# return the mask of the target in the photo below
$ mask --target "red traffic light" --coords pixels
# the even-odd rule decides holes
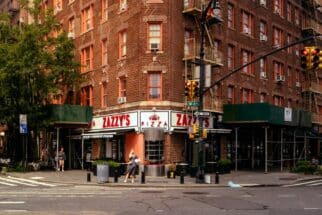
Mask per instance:
[[[304,49],[300,51],[302,52],[300,53],[304,56],[307,56],[309,52],[307,51],[309,50]]]

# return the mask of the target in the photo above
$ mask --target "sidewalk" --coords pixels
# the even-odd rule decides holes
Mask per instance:
[[[233,171],[229,174],[219,175],[219,184],[215,184],[215,175],[210,173],[211,180],[211,184],[200,184],[196,183],[196,179],[189,176],[184,176],[184,184],[180,184],[180,176],[178,176],[174,179],[169,179],[165,177],[156,177],[146,176],[144,185],[141,182],[141,178],[139,174],[132,185],[131,180],[124,184],[124,176],[119,177],[117,183],[114,182],[114,178],[110,177],[108,183],[97,183],[97,178],[92,173],[85,170],[71,170],[69,171],[62,172],[48,171],[41,171],[24,173],[12,172],[7,173],[7,175],[24,178],[32,179],[36,179],[40,181],[63,184],[82,185],[93,185],[119,187],[156,187],[160,188],[173,187],[227,187],[229,181],[230,181],[243,187],[274,186],[279,186],[297,183],[297,182],[311,179],[322,178],[321,176],[307,175],[284,172],[274,172],[266,174],[262,172],[239,171],[235,172]],[[88,173],[90,173],[90,182],[87,181]]]

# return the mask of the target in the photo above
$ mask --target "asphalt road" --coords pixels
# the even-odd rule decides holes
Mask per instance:
[[[100,186],[74,186],[70,185],[53,187],[24,187],[23,185],[18,187],[0,186],[0,215],[12,214],[27,215],[31,214],[35,215],[42,214],[50,215],[54,214],[65,215],[83,214],[90,215],[113,214],[127,215],[144,214],[169,214],[200,215],[205,214],[228,215],[322,215],[322,186],[308,187],[309,186],[287,187],[269,187],[247,188],[178,188],[174,189],[156,188],[115,188]]]

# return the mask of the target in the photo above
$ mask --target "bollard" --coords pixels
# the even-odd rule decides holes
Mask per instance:
[[[87,173],[87,182],[91,182],[91,173]]]
[[[216,172],[215,177],[215,184],[219,184],[219,172]]]
[[[114,171],[114,183],[118,183],[118,171],[116,168]]]
[[[180,184],[184,184],[184,171],[181,171],[180,176]]]
[[[141,173],[141,184],[145,184],[145,174],[143,170]]]

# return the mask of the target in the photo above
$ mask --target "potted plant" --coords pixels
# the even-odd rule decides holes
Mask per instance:
[[[109,168],[109,175],[110,177],[114,177],[116,173],[118,176],[120,172],[120,164],[117,162],[112,160],[108,160],[110,161],[107,161]]]
[[[174,164],[170,164],[168,167],[167,174],[167,178],[175,178],[176,176],[176,169]]]
[[[220,174],[229,173],[230,173],[231,167],[231,161],[228,159],[220,159],[218,162],[218,170]]]

